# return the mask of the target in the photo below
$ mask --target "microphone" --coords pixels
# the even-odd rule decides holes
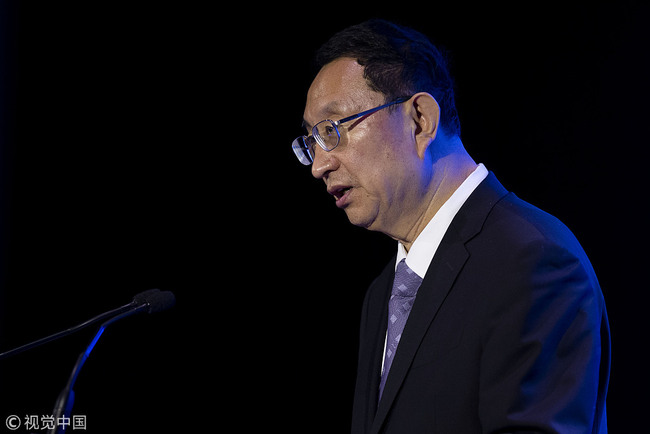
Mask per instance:
[[[54,420],[58,421],[61,416],[70,416],[74,402],[74,394],[73,387],[78,375],[86,360],[107,326],[119,320],[140,312],[155,313],[163,311],[172,307],[175,303],[175,297],[173,293],[169,291],[161,291],[157,289],[152,289],[136,295],[131,303],[123,307],[129,307],[102,323],[98,331],[85,350],[81,352],[77,360],[67,383],[60,393],[55,404],[53,412]],[[57,426],[48,431],[49,434],[64,434],[66,429],[66,425]],[[99,321],[94,318],[95,322]]]
[[[78,325],[8,351],[0,353],[0,360],[4,359],[68,335],[83,329],[100,321],[129,312],[135,313],[141,311],[146,311],[149,313],[155,313],[172,307],[175,302],[175,297],[171,291],[161,291],[158,289],[151,289],[135,295],[131,303],[125,305],[98,315]]]
[[[145,307],[148,314],[149,313],[157,313],[168,309],[174,306],[175,302],[175,295],[170,291],[161,291],[158,289],[150,289],[152,290],[145,291],[134,296],[133,303],[141,307]]]

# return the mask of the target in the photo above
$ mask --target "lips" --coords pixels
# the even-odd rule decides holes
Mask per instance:
[[[350,194],[353,189],[353,186],[343,185],[335,185],[327,189],[328,193],[332,195],[336,200],[336,204],[338,208],[345,206],[349,202],[349,198]]]

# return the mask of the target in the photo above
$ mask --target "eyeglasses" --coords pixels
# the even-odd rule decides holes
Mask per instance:
[[[352,115],[336,121],[328,119],[318,122],[312,129],[312,134],[308,136],[301,136],[295,139],[292,144],[293,151],[300,162],[304,165],[310,165],[313,163],[315,154],[314,149],[315,144],[318,144],[324,151],[329,152],[333,150],[339,145],[341,135],[338,127],[342,124],[371,114],[384,108],[407,101],[411,97],[401,97],[389,103]]]

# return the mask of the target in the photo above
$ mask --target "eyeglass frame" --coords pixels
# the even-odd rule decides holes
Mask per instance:
[[[309,165],[313,164],[315,154],[313,150],[313,145],[315,141],[325,152],[330,152],[340,145],[340,136],[339,125],[371,114],[385,108],[408,101],[412,97],[408,97],[400,97],[390,102],[346,117],[337,121],[329,119],[325,119],[316,123],[312,128],[312,134],[297,137],[292,143],[292,148],[299,161],[304,165]],[[336,144],[329,149],[321,136],[318,132],[317,127],[324,122],[328,122],[333,126],[336,133]],[[303,161],[302,156],[308,156],[309,162],[307,163]],[[309,141],[310,137],[313,140]]]

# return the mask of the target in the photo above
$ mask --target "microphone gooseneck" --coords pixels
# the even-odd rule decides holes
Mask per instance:
[[[173,306],[175,302],[175,298],[172,292],[168,291],[161,291],[158,289],[152,289],[137,294],[130,303],[115,309],[105,312],[90,319],[78,325],[13,349],[0,354],[0,360],[7,358],[76,332],[106,319],[120,315],[125,312],[143,308],[150,313],[155,313],[164,310]]]
[[[0,360],[1,360],[47,343],[71,334],[98,322],[119,314],[131,308],[134,302],[103,313],[84,322],[78,325],[43,338],[2,353],[0,353]]]

